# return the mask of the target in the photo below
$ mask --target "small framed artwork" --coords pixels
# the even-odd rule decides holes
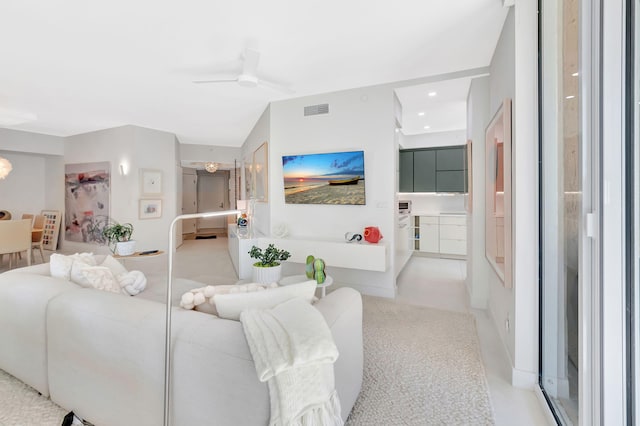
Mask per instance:
[[[153,219],[160,218],[162,214],[162,199],[139,199],[139,219]]]
[[[158,196],[162,194],[162,170],[146,169],[140,169],[140,179],[141,187],[140,191],[142,196]]]
[[[268,201],[268,143],[266,141],[255,150],[253,154],[253,187],[254,195],[257,201],[266,202]]]

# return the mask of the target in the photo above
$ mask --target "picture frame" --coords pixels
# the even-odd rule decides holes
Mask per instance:
[[[252,168],[253,168],[252,159],[251,161],[247,161],[243,163],[244,173],[244,181],[245,199],[250,199],[254,197],[253,185]]]
[[[156,219],[162,216],[162,199],[139,199],[139,219]]]
[[[145,197],[152,196],[158,196],[162,195],[162,171],[155,169],[140,169],[140,190],[141,196]]]
[[[268,202],[268,142],[264,142],[253,152],[253,165],[252,169],[253,185],[253,194],[256,200],[260,202]]]

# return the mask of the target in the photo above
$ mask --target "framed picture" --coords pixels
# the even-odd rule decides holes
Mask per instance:
[[[107,162],[96,162],[92,163],[65,164],[65,202],[64,225],[64,238],[68,241],[97,244],[106,244],[102,231],[110,216],[110,176],[111,164]]]
[[[146,169],[140,169],[140,179],[141,187],[140,191],[142,196],[157,196],[162,194],[162,170]]]
[[[244,170],[245,186],[244,184],[245,192],[245,199],[250,199],[254,197],[253,186],[253,182],[252,171],[253,165],[251,161],[244,162]]]
[[[153,219],[160,218],[162,214],[162,199],[139,199],[139,219]]]
[[[267,202],[268,200],[268,143],[265,142],[253,152],[253,189],[253,190],[256,201]]]

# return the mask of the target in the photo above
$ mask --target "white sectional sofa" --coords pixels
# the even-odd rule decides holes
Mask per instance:
[[[13,375],[66,409],[99,426],[120,425],[161,425],[163,417],[165,309],[164,280],[152,279],[144,292],[134,297],[83,288],[71,282],[49,276],[49,265],[45,264],[14,270],[0,275],[0,368]],[[222,319],[203,313],[174,307],[172,321],[172,425],[268,425],[270,409],[267,384],[258,381],[252,359],[240,322]],[[336,386],[342,405],[342,417],[346,419],[360,391],[363,370],[362,333],[362,303],[360,293],[348,288],[341,288],[329,294],[315,305],[325,318],[331,330],[340,354],[335,366]],[[183,292],[203,285],[194,281],[174,279],[174,304]]]

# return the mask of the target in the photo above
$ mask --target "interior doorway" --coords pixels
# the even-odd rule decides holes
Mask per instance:
[[[197,190],[197,213],[228,210],[230,205],[229,198],[229,171],[223,170],[219,170],[214,173],[210,173],[205,171],[198,171]],[[226,235],[227,221],[227,216],[219,216],[221,217],[201,218],[197,219],[196,227],[197,227],[196,236],[201,236]]]
[[[188,214],[227,210],[230,208],[230,170],[219,170],[213,173],[191,168],[183,168],[182,191],[182,214]],[[214,238],[227,235],[227,217],[221,217],[190,219],[184,220],[182,234],[184,239]]]

